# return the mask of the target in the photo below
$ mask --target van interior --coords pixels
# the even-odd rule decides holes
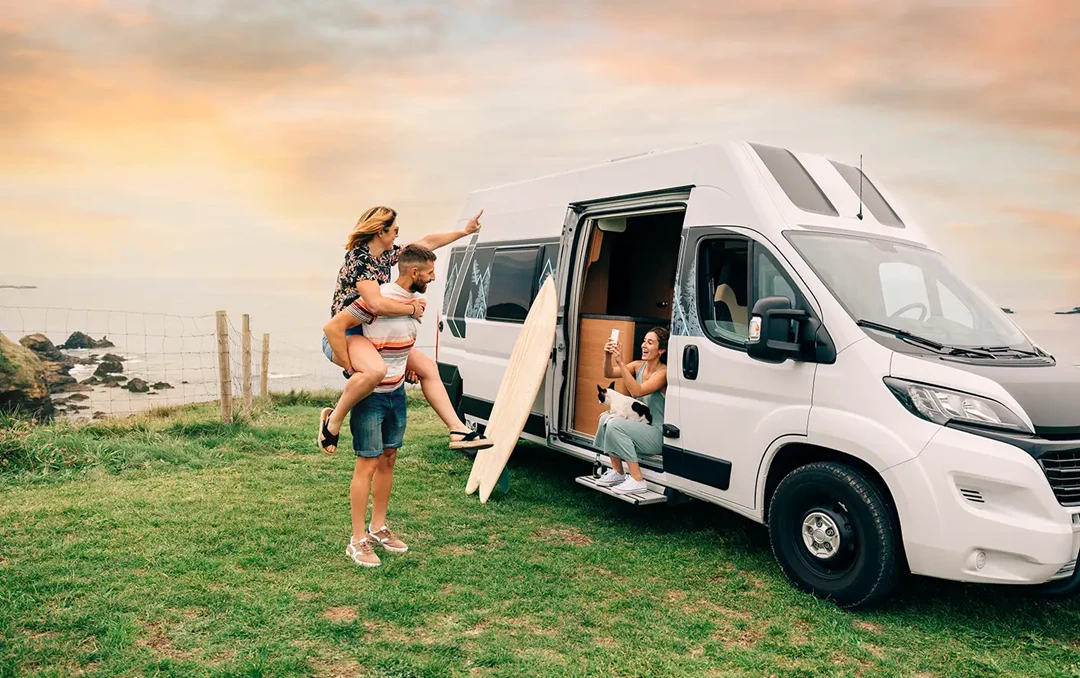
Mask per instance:
[[[628,392],[620,379],[604,378],[605,346],[614,329],[618,329],[624,358],[628,363],[640,357],[640,347],[646,333],[655,326],[670,329],[684,211],[679,211],[593,219],[587,222],[585,240],[584,281],[579,309],[578,341],[573,382],[574,392],[568,400],[572,405],[570,434],[591,441],[597,431],[599,417],[606,408],[598,402],[596,387],[615,381],[617,391]]]

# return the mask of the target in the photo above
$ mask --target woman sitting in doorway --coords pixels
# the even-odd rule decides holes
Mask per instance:
[[[612,465],[596,482],[601,486],[612,486],[613,491],[621,493],[641,492],[647,488],[640,471],[640,460],[642,455],[659,455],[662,450],[664,412],[667,381],[667,351],[669,331],[659,326],[647,331],[641,346],[641,359],[625,365],[618,342],[610,341],[605,346],[604,374],[606,378],[622,378],[624,386],[629,395],[647,405],[651,410],[652,424],[613,417],[607,412],[601,414],[595,440],[596,446],[608,454]],[[626,463],[628,474],[624,474],[623,462]]]

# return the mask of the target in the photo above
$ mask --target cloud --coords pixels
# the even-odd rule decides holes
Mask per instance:
[[[828,0],[811,4],[795,0],[763,0],[752,3],[703,3],[692,0],[669,0],[660,13],[652,3],[596,0],[589,7],[605,36],[585,48],[584,57],[593,69],[628,80],[661,86],[682,85],[733,87],[793,92],[808,100],[839,101],[995,123],[1032,131],[1064,133],[1077,145],[1080,132],[1080,4],[1055,0],[968,1],[946,4],[890,3],[867,0]],[[557,24],[571,16],[566,5],[554,4],[539,15]]]

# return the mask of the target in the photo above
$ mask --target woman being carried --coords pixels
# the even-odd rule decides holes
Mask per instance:
[[[602,413],[594,444],[609,456],[612,466],[595,483],[601,486],[612,486],[613,491],[621,493],[639,492],[648,488],[641,475],[640,460],[642,455],[658,455],[662,451],[665,396],[667,381],[667,350],[669,331],[656,326],[647,332],[641,346],[641,359],[625,365],[618,342],[609,341],[605,346],[604,374],[606,378],[622,378],[625,387],[630,396],[641,401],[651,409],[652,424],[613,417],[609,412]],[[623,461],[630,475],[624,475]]]
[[[402,246],[394,244],[399,232],[395,209],[379,206],[368,209],[362,214],[347,241],[345,260],[339,271],[331,309],[332,318],[358,300],[373,316],[384,315],[390,317],[410,316],[420,320],[425,309],[420,299],[407,303],[381,296],[380,285],[390,282]],[[372,393],[386,375],[386,365],[373,344],[364,336],[362,323],[346,331],[347,355],[340,355],[331,349],[324,330],[323,343],[324,354],[351,375],[335,408],[325,408],[321,414],[317,441],[321,450],[333,454],[336,450],[341,427],[353,406]],[[442,382],[436,364],[419,350],[413,348],[408,356],[407,373],[419,379],[425,398],[450,431],[451,449],[480,449],[492,446],[492,442],[469,428],[459,419]],[[468,222],[464,230],[424,236],[415,242],[433,251],[480,230],[480,212]]]

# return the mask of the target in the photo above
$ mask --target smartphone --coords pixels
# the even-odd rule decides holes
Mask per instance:
[[[611,330],[610,341],[618,342],[620,331],[618,328],[614,328]]]

